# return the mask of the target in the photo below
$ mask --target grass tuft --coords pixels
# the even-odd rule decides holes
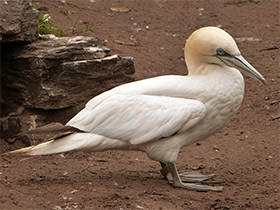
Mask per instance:
[[[61,37],[66,35],[66,32],[70,31],[73,35],[83,35],[88,32],[93,32],[93,28],[94,24],[93,22],[87,21],[84,22],[79,25],[77,24],[78,22],[76,21],[73,26],[63,30],[57,26],[52,23],[51,22],[51,14],[49,14],[44,11],[40,11],[39,18],[39,22],[38,26],[39,30],[39,34],[44,35],[53,34],[58,37]]]
[[[48,14],[44,11],[40,11],[39,16],[39,21],[38,26],[39,34],[44,35],[53,34],[58,37],[60,37],[64,36],[66,31],[64,31],[57,26],[53,24],[50,22],[51,16],[51,14]]]

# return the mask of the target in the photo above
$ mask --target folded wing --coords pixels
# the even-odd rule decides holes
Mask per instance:
[[[174,97],[142,95],[130,95],[113,93],[109,95],[108,91],[104,97],[95,98],[96,102],[94,103],[91,102],[91,106],[87,106],[66,124],[67,125],[72,126],[86,132],[98,134],[110,138],[128,142],[135,145],[145,143],[162,138],[171,136],[177,133],[183,132],[194,126],[205,117],[206,111],[204,104],[199,101],[195,100]]]

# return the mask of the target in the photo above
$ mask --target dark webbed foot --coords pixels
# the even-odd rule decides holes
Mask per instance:
[[[182,182],[202,182],[212,178],[214,175],[215,174],[206,175],[199,173],[201,172],[192,171],[190,172],[186,172],[179,174],[179,176]]]
[[[187,172],[180,174],[178,174],[175,163],[170,163],[166,164],[161,162],[161,166],[162,166],[161,172],[166,178],[166,179],[176,187],[179,187],[191,190],[202,191],[222,191],[223,187],[218,186],[216,187],[204,185],[201,185],[193,184],[193,182],[202,182],[209,179],[213,177],[215,175],[204,175],[198,172]]]

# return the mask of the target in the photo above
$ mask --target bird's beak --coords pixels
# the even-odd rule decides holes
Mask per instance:
[[[240,55],[227,55],[225,56],[218,56],[219,60],[220,59],[226,64],[231,67],[237,68],[239,70],[248,76],[254,79],[263,83],[264,84],[266,84],[266,81],[264,77],[248,62]]]

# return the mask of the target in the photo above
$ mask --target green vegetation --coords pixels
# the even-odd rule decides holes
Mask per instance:
[[[55,36],[60,37],[64,36],[66,31],[64,31],[57,26],[53,24],[50,22],[51,14],[48,14],[44,11],[40,11],[39,18],[38,28],[39,30],[39,34],[44,35],[50,34],[54,34]]]
[[[77,21],[76,21],[73,26],[74,27],[71,27],[68,29],[72,31],[72,34],[82,34],[86,33],[90,31],[93,32],[93,28],[92,30],[94,24],[93,23],[93,22],[86,21],[86,22],[80,24],[83,25],[84,25],[84,29],[80,29],[80,31],[77,26]]]
[[[76,21],[73,26],[63,30],[57,26],[51,23],[50,18],[51,18],[51,14],[48,14],[44,11],[40,11],[39,18],[39,25],[38,23],[39,34],[44,35],[50,34],[54,34],[55,36],[60,37],[65,36],[66,32],[70,31],[73,35],[82,35],[88,32],[93,32],[93,29],[94,23],[89,21],[84,21],[86,22],[81,23],[79,27],[77,27],[77,23],[79,23]]]

